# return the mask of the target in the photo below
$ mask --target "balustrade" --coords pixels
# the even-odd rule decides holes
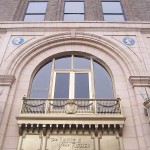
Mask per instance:
[[[120,101],[119,97],[118,99],[71,99],[36,99],[26,98],[24,97],[23,99],[23,103],[21,111],[22,114],[45,114],[62,113],[73,114],[77,113],[78,114],[82,113],[101,114],[121,114]]]

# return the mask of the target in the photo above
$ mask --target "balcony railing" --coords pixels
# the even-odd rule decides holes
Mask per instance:
[[[23,103],[21,111],[22,114],[52,114],[56,113],[63,114],[61,113],[74,114],[80,114],[84,113],[95,114],[121,114],[120,100],[119,98],[117,99],[72,99],[74,100],[66,99],[31,99],[23,97]]]

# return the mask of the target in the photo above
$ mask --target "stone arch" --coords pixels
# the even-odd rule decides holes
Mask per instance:
[[[117,97],[119,94],[119,90],[120,86],[116,85],[119,83],[123,84],[122,88],[126,86],[126,82],[125,79],[128,79],[128,75],[129,71],[125,68],[126,73],[123,70],[116,60],[114,60],[114,58],[109,55],[107,55],[107,53],[97,50],[97,48],[87,46],[83,45],[77,44],[73,46],[69,44],[67,45],[66,45],[54,47],[36,55],[34,58],[29,60],[28,62],[24,63],[24,67],[20,67],[19,68],[19,73],[17,70],[16,76],[18,83],[16,86],[18,92],[17,93],[16,97],[20,97],[19,102],[24,95],[28,97],[29,95],[30,87],[35,74],[36,74],[39,69],[45,64],[54,58],[73,54],[87,57],[92,58],[102,65],[109,73],[112,79],[113,86],[114,92],[114,97]],[[117,77],[118,71],[121,76],[121,77],[118,81],[118,75]],[[20,93],[24,92],[23,93],[23,94]],[[128,95],[127,92],[126,95]],[[23,91],[22,89],[23,87]]]
[[[93,47],[102,51],[103,51],[112,57],[118,62],[124,71],[123,63],[125,65],[130,74],[131,75],[139,72],[139,70],[136,64],[133,59],[130,55],[131,52],[124,46],[119,45],[104,37],[91,34],[76,32],[73,36],[69,31],[68,33],[54,34],[56,35],[47,36],[37,40],[29,44],[26,43],[26,45],[22,47],[21,45],[18,49],[18,50],[13,53],[13,57],[9,57],[7,61],[5,62],[8,62],[5,74],[8,75],[15,75],[16,70],[17,70],[19,65],[21,65],[24,61],[24,66],[26,65],[28,61],[29,61],[39,54],[49,49],[60,46],[67,45],[83,45],[91,47]]]

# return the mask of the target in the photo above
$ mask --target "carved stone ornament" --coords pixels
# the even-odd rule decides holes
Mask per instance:
[[[77,105],[76,105],[74,100],[68,100],[66,105],[65,106],[65,110],[67,114],[75,114],[77,111]]]
[[[147,108],[149,108],[150,106],[150,99],[146,101],[142,104]]]

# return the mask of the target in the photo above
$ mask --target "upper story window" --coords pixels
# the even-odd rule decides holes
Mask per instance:
[[[43,1],[32,1],[34,2],[29,2],[28,5],[24,18],[24,21],[44,21],[45,15],[46,14],[47,2]]]
[[[65,2],[64,13],[64,21],[84,21],[84,2],[82,1],[74,1],[72,2]]]
[[[102,5],[103,11],[104,21],[125,21],[124,16],[121,5],[119,1],[104,1],[103,3],[102,1]]]
[[[30,98],[50,98],[54,99],[61,98],[74,99],[85,98],[89,99],[98,98],[114,98],[112,82],[111,78],[109,74],[104,67],[94,60],[92,59],[74,55],[59,58],[55,58],[45,65],[41,67],[35,75],[32,81],[32,82],[29,95]]]

